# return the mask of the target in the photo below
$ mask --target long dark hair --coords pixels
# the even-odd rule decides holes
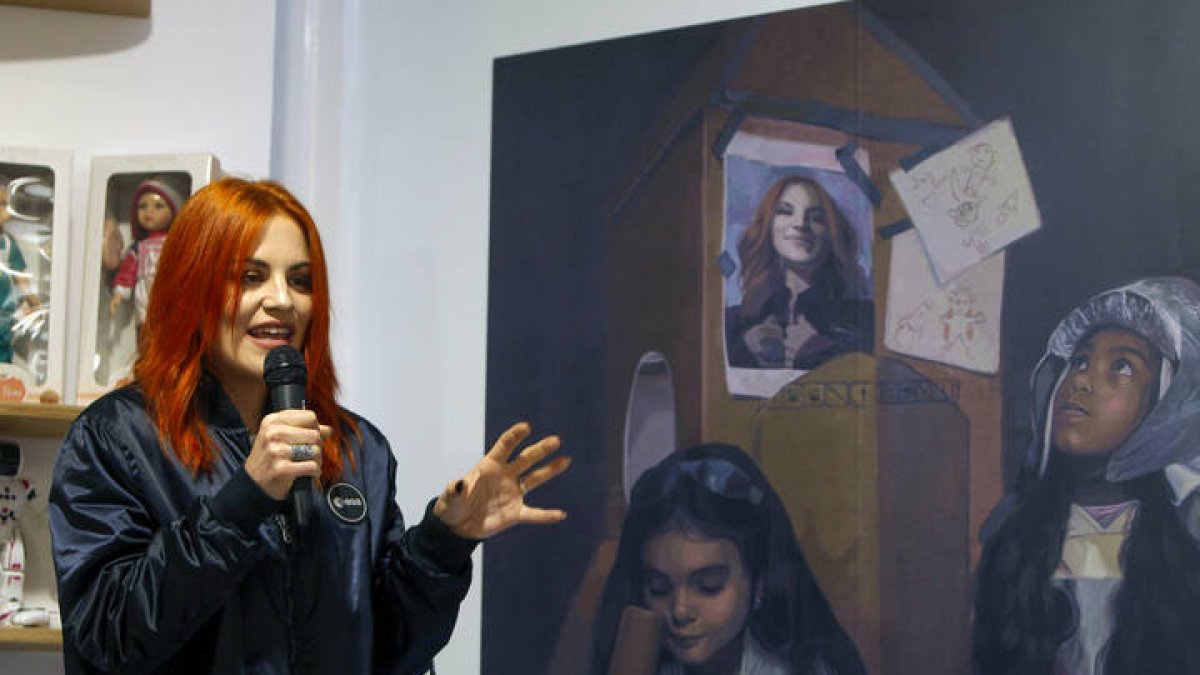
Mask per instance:
[[[659,534],[678,529],[712,538],[732,540],[751,574],[752,587],[762,586],[761,602],[750,612],[746,626],[762,647],[789,664],[794,674],[814,673],[817,663],[823,663],[838,675],[865,675],[865,669],[855,647],[839,625],[800,550],[785,508],[756,464],[739,447],[712,443],[677,452],[643,474],[633,489],[614,564],[606,584],[597,622],[593,675],[607,675],[621,611],[628,605],[642,605],[642,553],[645,542]]]
[[[1060,560],[1071,500],[1069,484],[1062,474],[1062,455],[1053,454],[1044,479],[1031,480],[1017,507],[984,545],[976,580],[973,656],[976,675],[1051,675],[1058,648],[1078,627],[1071,600],[1052,584],[1052,576]],[[1187,530],[1170,497],[1170,489],[1161,470],[1128,482],[1128,492],[1141,503],[1121,553],[1123,576],[1115,601],[1115,628],[1109,642],[1104,671],[1106,675],[1153,673],[1157,675],[1200,673],[1200,643],[1193,634],[1200,623],[1200,548]]]

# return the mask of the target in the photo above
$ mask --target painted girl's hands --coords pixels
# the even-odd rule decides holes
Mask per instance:
[[[795,321],[786,327],[784,342],[784,361],[785,367],[791,367],[797,356],[809,341],[820,335],[804,315],[796,317]]]
[[[522,421],[505,431],[486,455],[464,476],[448,485],[435,504],[433,513],[459,536],[472,539],[485,539],[520,523],[556,523],[566,518],[566,513],[559,509],[544,509],[529,507],[524,502],[525,494],[564,472],[571,463],[570,457],[560,456],[541,466],[533,468],[561,447],[557,436],[546,437],[526,447],[513,457],[514,450],[529,436],[530,426]]]
[[[776,320],[770,318],[744,331],[743,340],[754,357],[758,367],[767,368],[780,368],[785,367],[785,330]]]

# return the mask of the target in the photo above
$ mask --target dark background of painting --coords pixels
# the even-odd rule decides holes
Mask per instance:
[[[563,505],[572,513],[567,523],[550,528],[518,528],[485,546],[483,672],[541,674],[569,600],[587,564],[602,521],[602,443],[607,416],[604,381],[606,335],[620,326],[605,326],[605,206],[629,167],[634,152],[694,64],[714,45],[722,26],[712,25],[500,59],[495,63],[494,82],[486,433],[492,439],[515,419],[531,419],[537,431],[561,433],[576,464],[566,476],[532,495],[533,503]],[[1200,136],[1200,62],[1194,52],[1200,25],[1200,3],[1172,0],[1125,1],[1117,0],[867,0],[864,4],[921,55],[949,82],[982,121],[1011,115],[1043,216],[1043,230],[1009,247],[1002,331],[1007,455],[1010,467],[1028,439],[1027,376],[1055,322],[1088,295],[1143,275],[1200,274]]]
[[[483,673],[541,675],[568,603],[590,559],[603,521],[603,440],[608,411],[605,402],[606,336],[615,327],[605,326],[606,210],[618,180],[628,172],[634,153],[683,80],[720,34],[718,25],[649,35],[496,60],[494,75],[486,416],[486,437],[494,438],[516,419],[529,419],[536,433],[559,433],[574,464],[566,475],[529,495],[530,504],[562,506],[570,511],[566,523],[548,528],[517,528],[484,545]]]

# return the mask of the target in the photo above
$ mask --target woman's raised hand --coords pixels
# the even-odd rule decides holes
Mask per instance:
[[[485,539],[520,523],[556,523],[566,518],[566,513],[559,509],[532,508],[524,503],[525,494],[552,479],[567,469],[571,461],[569,457],[559,456],[542,465],[537,466],[561,446],[557,436],[546,437],[524,448],[514,456],[514,452],[530,434],[530,425],[522,422],[512,426],[500,436],[489,452],[463,477],[450,483],[439,497],[434,507],[434,514],[460,536],[473,539]]]

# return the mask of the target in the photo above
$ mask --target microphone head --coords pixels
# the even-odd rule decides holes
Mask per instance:
[[[269,387],[280,385],[306,385],[307,373],[305,362],[300,352],[290,345],[281,345],[270,350],[265,358],[264,365],[264,380]]]

